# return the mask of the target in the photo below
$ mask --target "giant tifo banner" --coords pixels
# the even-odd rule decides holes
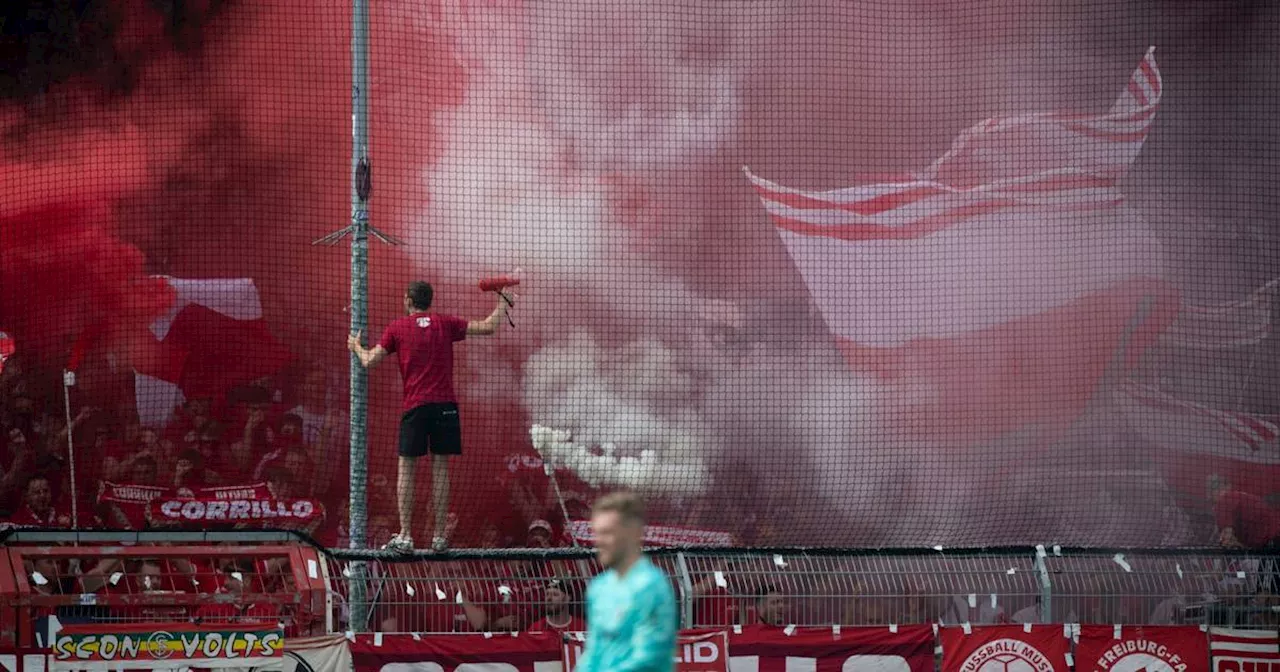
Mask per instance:
[[[156,454],[162,470],[195,438],[212,473],[249,426],[255,456],[263,453],[288,414],[301,419],[307,492],[336,514],[347,505],[351,402],[367,405],[368,544],[378,547],[393,533],[403,382],[389,363],[370,373],[367,389],[350,387],[347,333],[354,306],[367,305],[366,347],[402,314],[408,281],[434,285],[433,311],[481,320],[498,302],[483,278],[518,273],[520,298],[492,340],[452,344],[465,438],[451,505],[461,516],[450,546],[523,545],[531,522],[575,517],[553,490],[642,491],[665,539],[769,547],[1063,546],[1205,547],[1228,528],[1251,549],[1273,542],[1280,484],[1280,404],[1272,385],[1280,360],[1272,325],[1280,257],[1277,124],[1276,41],[1239,38],[1274,33],[1273,1],[1137,2],[1130,0],[922,0],[905,4],[855,1],[461,0],[370,2],[368,67],[352,68],[350,3],[317,0],[43,3],[53,9],[4,24],[5,75],[0,81],[0,401],[8,421],[22,389],[33,418],[65,416],[62,370],[76,373],[68,410],[101,409],[74,439],[77,464],[95,465],[96,423],[123,444],[134,422],[182,440]],[[370,102],[369,200],[353,214],[393,240],[356,299],[346,258],[305,244],[331,232],[343,215],[353,96]],[[224,513],[292,522],[302,510],[249,506]],[[217,521],[223,509],[192,504],[181,516]],[[66,8],[110,6],[108,22]],[[345,526],[330,525],[328,544],[347,546]]]
[[[930,626],[903,626],[834,629],[750,627],[728,632],[685,632],[672,658],[681,672],[720,672],[748,672],[930,672],[933,668],[934,637]],[[468,635],[359,635],[352,638],[351,649],[356,672],[385,672],[388,664],[402,670],[412,666],[430,672],[476,672],[499,669],[515,672],[560,672],[578,658],[574,635],[524,634]]]

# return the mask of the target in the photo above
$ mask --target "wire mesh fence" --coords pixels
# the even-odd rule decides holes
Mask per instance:
[[[593,499],[620,487],[643,491],[667,538],[739,546],[994,547],[1050,539],[1081,546],[1265,548],[1278,542],[1280,353],[1271,325],[1280,265],[1276,4],[1257,0],[808,0],[606,0],[240,1],[33,0],[0,4],[0,519],[16,525],[129,528],[295,525],[334,547],[383,545],[400,531],[425,546],[447,536],[455,547],[553,545],[580,527]],[[965,586],[854,564],[840,570],[885,600],[910,589],[1028,610],[1022,578],[960,566]],[[413,488],[418,516],[401,524],[395,496],[404,411],[454,401],[429,428],[408,426],[411,452],[462,451],[449,461],[450,502],[437,502],[425,463]],[[509,322],[493,287],[520,278]],[[350,334],[389,359],[352,360]],[[792,591],[820,594],[816,569]],[[428,280],[435,290],[408,297],[412,280]],[[433,345],[398,337],[430,331]]]
[[[986,552],[889,551],[847,552],[659,551],[650,556],[668,573],[680,598],[684,627],[727,627],[763,623],[804,626],[930,623],[953,624],[1043,623],[1190,624],[1242,627],[1273,627],[1280,624],[1280,598],[1276,589],[1278,555],[1059,550],[1061,555],[1008,549]],[[342,559],[340,551],[331,561],[332,590],[339,596],[335,620],[355,629],[388,632],[463,632],[517,630],[570,630],[581,625],[586,585],[599,569],[591,555],[564,554],[552,559],[532,554],[513,559],[495,552],[468,559],[442,559],[425,556],[415,559]],[[367,564],[370,621],[362,626],[350,622],[347,602],[352,563]]]

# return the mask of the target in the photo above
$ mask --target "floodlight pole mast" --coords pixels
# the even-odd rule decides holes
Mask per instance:
[[[352,0],[352,109],[351,200],[350,225],[313,243],[334,245],[350,234],[351,243],[350,331],[368,333],[368,240],[370,235],[388,244],[397,245],[401,242],[369,226],[369,199],[371,192],[371,164],[369,156],[369,0]],[[367,372],[353,354],[350,358],[350,402],[349,543],[350,548],[365,548],[367,544]],[[369,606],[365,597],[367,569],[363,562],[352,563],[349,589],[350,629],[358,632],[367,628]]]

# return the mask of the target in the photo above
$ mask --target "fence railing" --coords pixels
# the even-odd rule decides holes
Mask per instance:
[[[956,550],[715,549],[655,550],[649,556],[670,575],[681,604],[682,627],[738,626],[766,619],[799,626],[934,623],[1026,623],[1197,624],[1242,627],[1276,626],[1280,621],[1280,553],[1199,550],[1071,549],[1037,547],[1024,549]],[[557,623],[581,614],[587,583],[600,569],[589,551],[482,551],[397,557],[374,552],[331,551],[329,573],[333,588],[334,622],[349,630],[420,633],[528,629],[549,613]],[[348,599],[355,576],[367,576],[364,604],[367,622],[351,623]]]

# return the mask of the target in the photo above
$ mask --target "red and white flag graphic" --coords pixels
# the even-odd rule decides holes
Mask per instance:
[[[1219,628],[1212,628],[1210,634],[1210,651],[1212,656],[1214,672],[1237,672],[1271,670],[1280,668],[1280,637],[1275,630],[1243,630]]]
[[[1237,460],[1259,464],[1280,465],[1280,448],[1277,444],[1280,430],[1274,423],[1254,415],[1218,409],[1175,398],[1153,387],[1127,380],[1118,387],[1116,403],[1123,413],[1129,428],[1154,445],[1172,447],[1210,457]]]
[[[1184,305],[1176,321],[1164,336],[1163,345],[1191,348],[1218,350],[1256,345],[1271,334],[1271,311],[1280,280],[1274,280],[1242,300],[1214,305]]]
[[[143,426],[160,427],[167,424],[175,408],[189,398],[221,395],[238,385],[278,372],[291,358],[289,351],[272,336],[263,318],[258,291],[252,279],[190,279],[164,278],[177,295],[170,310],[151,325],[154,341],[135,360],[135,389],[139,415]]]
[[[1150,51],[1111,110],[1104,115],[1038,114],[986,120],[963,133],[944,156],[912,180],[817,192],[800,191],[750,176],[815,303],[853,368],[918,392],[909,402],[896,404],[898,423],[920,438],[979,442],[1031,424],[1052,431],[1064,429],[1083,411],[1106,371],[1130,367],[1177,317],[1179,299],[1162,277],[1160,243],[1126,207],[1117,184],[1138,154],[1160,100],[1162,82]]]

